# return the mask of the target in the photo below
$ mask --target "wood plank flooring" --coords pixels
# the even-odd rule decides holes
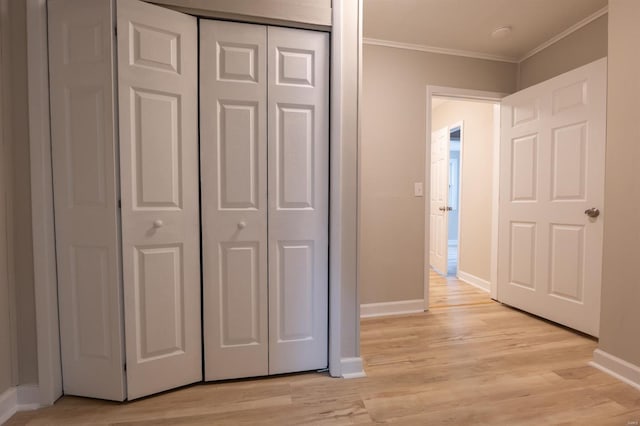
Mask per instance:
[[[335,425],[392,423],[403,425],[538,425],[561,424],[599,425],[628,425],[640,420],[640,392],[587,365],[597,344],[591,339],[491,301],[487,294],[459,281],[435,276],[432,281],[431,309],[428,313],[362,320],[361,346],[367,374],[366,378],[349,380],[333,379],[322,373],[309,373],[254,380],[196,385],[130,403],[114,403],[65,396],[53,406],[35,411],[19,413],[9,420],[8,425],[264,425]]]

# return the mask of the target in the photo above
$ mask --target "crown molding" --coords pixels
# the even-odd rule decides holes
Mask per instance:
[[[371,45],[387,47],[407,50],[427,52],[432,53],[466,57],[477,59],[480,59],[512,63],[518,63],[518,59],[512,57],[462,50],[451,49],[425,45],[415,44],[385,40],[370,38],[363,38],[362,42],[366,45]]]
[[[577,31],[595,20],[608,13],[608,6],[606,6],[592,14],[528,52],[520,58],[462,50],[444,48],[426,45],[408,43],[364,37],[361,42],[366,45],[373,45],[400,49],[466,57],[480,59],[512,63],[520,63]]]
[[[553,37],[530,51],[521,57],[518,62],[520,63],[568,36],[594,21],[595,20],[608,13],[608,5],[599,10]]]

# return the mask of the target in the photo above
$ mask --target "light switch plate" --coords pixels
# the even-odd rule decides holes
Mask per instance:
[[[417,197],[423,197],[424,195],[423,183],[421,182],[418,182],[414,183],[414,196]]]

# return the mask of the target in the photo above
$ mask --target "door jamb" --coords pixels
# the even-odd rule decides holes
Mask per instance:
[[[498,123],[499,130],[499,113],[496,121],[496,107],[499,111],[499,103],[506,94],[501,92],[485,91],[442,86],[426,85],[426,120],[425,147],[430,145],[430,141],[432,129],[432,97],[437,96],[450,98],[456,100],[483,100],[498,103],[494,108],[494,126]],[[494,167],[492,191],[493,195],[492,206],[493,213],[492,220],[491,267],[490,288],[491,298],[497,298],[497,242],[498,194],[499,170],[497,162]],[[424,264],[423,268],[424,306],[425,311],[429,311],[429,274],[427,269],[429,265],[429,237],[430,231],[426,213],[430,206],[430,185],[425,185],[429,194],[425,194],[424,217]],[[430,181],[430,149],[425,149],[424,183]],[[493,157],[494,163],[499,154],[499,132],[494,132]]]

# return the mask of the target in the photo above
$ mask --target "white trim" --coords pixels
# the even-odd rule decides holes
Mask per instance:
[[[640,390],[640,367],[623,360],[600,349],[596,349],[593,354],[593,361],[589,362],[590,365],[621,381],[630,385],[639,390]]]
[[[22,385],[17,387],[12,387],[8,389],[0,395],[0,424],[2,424],[10,419],[15,414],[20,411],[34,410],[40,408],[40,393],[37,385]]]
[[[347,379],[351,379],[367,377],[363,367],[363,363],[362,358],[358,357],[351,357],[349,358],[342,358],[341,361],[342,378]]]
[[[608,6],[606,6],[592,14],[543,43],[528,52],[520,58],[517,62],[520,63],[540,52],[582,28],[604,15],[608,13]]]
[[[50,138],[47,21],[47,7],[46,0],[27,0],[28,77],[31,190],[34,274],[38,358],[38,377],[42,405],[52,405],[62,394],[62,380],[59,339],[54,221]]]
[[[425,157],[424,180],[425,184],[424,229],[424,277],[423,281],[424,295],[424,309],[429,310],[429,274],[428,272],[430,263],[429,258],[429,223],[427,213],[430,207],[430,186],[425,183],[430,181],[430,160],[431,150],[426,147],[430,147],[430,143],[432,123],[432,97],[435,96],[461,100],[477,100],[494,102],[499,103],[506,94],[498,92],[483,91],[450,87],[426,85],[426,115],[425,138]],[[491,269],[498,267],[493,265],[497,262],[497,256],[492,256],[491,263],[492,261]],[[497,286],[496,281],[492,279],[490,286],[490,290]],[[497,233],[497,229],[491,231]]]
[[[15,387],[11,387],[1,394],[0,395],[0,424],[3,424],[17,412],[18,403],[17,402],[17,391]]]
[[[490,287],[490,294],[492,299],[498,300],[498,288],[497,284],[498,270],[498,236],[499,214],[499,178],[501,127],[501,103],[494,104],[493,129],[493,137],[492,182],[492,201],[491,246],[491,259],[490,282],[495,284]]]
[[[400,42],[370,38],[363,38],[363,44],[415,51],[464,57],[478,59],[512,63],[518,63],[518,59],[516,58],[506,56],[489,54],[480,52],[469,51],[463,50],[444,48],[426,45]]]
[[[335,242],[340,240],[342,235],[342,219],[341,215],[342,203],[341,198],[336,193],[342,186],[341,160],[342,138],[341,124],[342,120],[342,75],[341,71],[343,46],[342,33],[342,0],[335,0],[332,11],[332,15],[334,28],[331,39],[331,61],[330,78],[331,82],[330,111],[330,196],[329,262],[330,266],[329,283],[329,372],[332,377],[341,377],[341,348],[342,298],[341,282],[342,266],[342,248],[340,244],[336,248]]]
[[[364,304],[360,305],[360,318],[366,318],[386,316],[407,314],[424,312],[424,299],[416,299],[414,300],[407,300],[387,302]]]
[[[490,293],[491,283],[488,281],[468,273],[462,271],[458,271],[457,276],[458,279],[479,289],[488,293]]]

